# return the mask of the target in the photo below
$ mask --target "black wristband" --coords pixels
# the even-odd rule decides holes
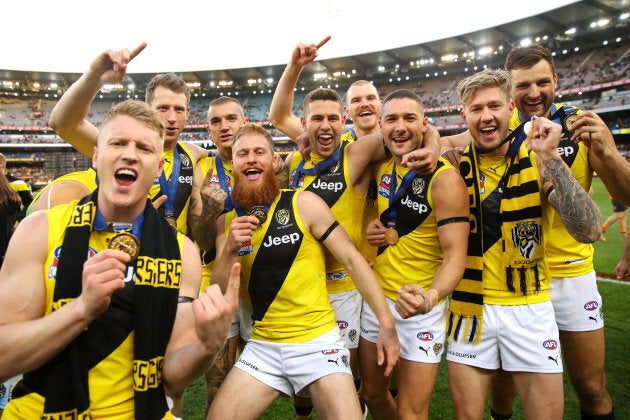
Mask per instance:
[[[178,304],[181,303],[189,303],[194,301],[196,299],[188,296],[179,296],[178,299]]]

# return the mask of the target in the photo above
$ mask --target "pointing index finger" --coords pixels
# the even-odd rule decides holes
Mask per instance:
[[[130,52],[130,60],[134,58],[141,52],[146,48],[148,42],[144,41],[143,42]]]
[[[318,49],[324,45],[332,38],[331,35],[328,35],[317,44],[316,47]]]

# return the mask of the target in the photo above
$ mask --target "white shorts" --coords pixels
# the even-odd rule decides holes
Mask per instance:
[[[335,294],[329,294],[329,300],[334,310],[336,321],[340,331],[342,338],[348,349],[358,348],[359,338],[361,309],[363,300],[357,289],[349,291]]]
[[[23,375],[18,375],[11,378],[4,382],[5,383],[0,383],[0,409],[4,410],[8,404],[11,399],[11,393],[14,387],[17,382]]]
[[[604,320],[602,310],[602,298],[598,291],[595,271],[581,276],[565,278],[552,278],[550,289],[550,294],[555,314],[557,324],[560,331],[592,331],[600,329],[604,327]]]
[[[246,298],[239,298],[239,305],[237,311],[234,315],[228,336],[228,339],[235,337],[240,336],[243,341],[247,342],[251,336],[251,329],[253,324],[252,317],[253,311],[250,299]]]
[[[290,343],[278,343],[256,340],[249,340],[234,367],[242,370],[263,383],[289,396],[298,395],[308,397],[307,386],[320,378],[335,373],[343,373],[352,375],[349,365],[349,351],[344,345],[338,329],[334,329],[320,336],[305,343],[296,344]]]
[[[544,302],[536,304],[509,306],[484,304],[483,311],[482,336],[479,344],[452,340],[448,343],[447,360],[486,369],[493,370],[500,368],[507,371],[546,373],[562,373],[562,360],[560,356],[559,334],[555,319],[551,302]]]
[[[425,363],[440,363],[444,351],[446,318],[448,307],[447,300],[437,304],[428,314],[414,316],[407,319],[402,318],[395,308],[395,301],[386,298],[389,308],[393,315],[400,346],[400,357],[406,360]],[[361,337],[376,344],[379,330],[379,323],[373,311],[368,304],[364,302],[361,318]]]

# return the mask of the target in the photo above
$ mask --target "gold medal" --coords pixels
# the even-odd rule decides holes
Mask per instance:
[[[109,249],[111,249],[126,252],[131,258],[132,261],[138,256],[139,252],[139,242],[134,235],[128,232],[121,232],[112,237],[109,243]]]
[[[385,240],[388,245],[396,245],[399,239],[399,236],[395,228],[387,228],[386,232],[385,233]]]
[[[177,230],[177,224],[176,219],[172,216],[165,216],[165,217],[167,221],[173,228]]]
[[[574,123],[577,118],[577,114],[574,113],[567,116],[564,121],[564,125],[566,129],[570,131],[569,127],[574,124]]]
[[[259,226],[263,224],[267,219],[267,212],[263,209],[265,208],[255,208],[251,210],[250,211],[250,215],[252,215],[256,217],[259,221]]]

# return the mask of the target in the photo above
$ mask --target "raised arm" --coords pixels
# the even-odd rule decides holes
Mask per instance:
[[[386,376],[392,371],[398,359],[399,353],[399,344],[393,317],[387,305],[383,291],[366,260],[356,248],[341,225],[335,226],[336,221],[330,210],[323,200],[313,193],[306,191],[301,191],[298,197],[298,208],[301,217],[315,238],[320,238],[328,233],[322,242],[335,257],[338,261],[342,263],[351,276],[359,292],[374,311],[378,319],[380,327],[377,346],[378,352],[378,365],[386,364],[385,372]]]
[[[550,203],[556,210],[560,216],[567,230],[573,238],[582,243],[592,243],[600,237],[601,214],[599,208],[584,189],[578,183],[568,167],[562,160],[557,150],[562,130],[561,126],[541,117],[535,117],[535,123],[537,134],[536,138],[527,139],[529,146],[536,154],[536,161],[543,184],[543,190],[547,196]]]
[[[171,395],[181,395],[188,385],[201,376],[212,366],[218,352],[223,349],[234,314],[238,306],[238,294],[240,265],[233,266],[229,276],[226,294],[216,285],[209,286],[203,293],[199,294],[201,278],[201,264],[198,251],[193,243],[188,238],[184,238],[185,242],[182,258],[181,282],[179,296],[185,298],[199,298],[192,301],[178,303],[176,317],[164,358],[163,371],[164,384]]]
[[[227,198],[227,194],[221,189],[219,185],[210,182],[213,173],[212,168],[204,175],[201,165],[197,164],[194,168],[193,179],[193,184],[190,197],[190,202],[188,210],[188,219],[193,239],[202,250],[209,251],[213,249],[216,236],[216,217],[224,210],[224,203]]]
[[[62,138],[73,146],[81,153],[87,157],[92,157],[93,149],[97,142],[98,134],[98,129],[85,118],[89,112],[92,101],[104,84],[111,83],[120,83],[124,78],[127,68],[127,64],[147,46],[145,41],[132,50],[124,49],[116,51],[110,50],[105,51],[98,55],[91,64],[89,69],[65,92],[52,110],[49,122],[50,127]]]
[[[83,283],[81,295],[45,316],[46,304],[45,269],[44,265],[48,255],[48,220],[45,212],[36,212],[22,221],[14,234],[9,246],[0,274],[0,382],[18,374],[38,368],[58,354],[90,324],[94,319],[105,311],[109,305],[111,296],[115,291],[123,288],[128,255],[120,251],[107,250],[100,252],[85,262],[83,272]]]
[[[275,127],[293,140],[304,132],[300,119],[292,114],[294,98],[294,90],[301,72],[304,67],[315,60],[318,49],[332,38],[328,36],[317,44],[300,44],[296,46],[292,53],[291,58],[284,71],[279,81],[273,96],[270,108],[269,120]]]

